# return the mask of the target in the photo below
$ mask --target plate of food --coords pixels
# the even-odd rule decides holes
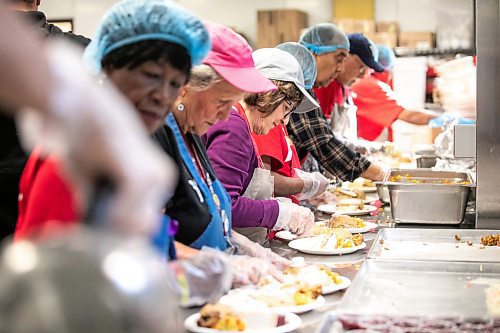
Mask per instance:
[[[346,215],[335,215],[329,220],[320,221],[315,223],[311,230],[311,236],[319,236],[331,233],[333,228],[343,228],[350,232],[354,234],[359,233],[365,233],[373,231],[378,228],[379,225],[375,223],[363,220],[359,218]],[[276,238],[286,241],[290,241],[300,238],[294,234],[287,230],[283,230],[276,233]]]
[[[349,189],[343,188],[339,187],[341,188],[335,188],[334,193],[336,197],[336,202],[342,202],[345,200],[353,199],[357,199],[361,200],[366,204],[368,204],[374,201],[378,200],[378,195],[375,194],[367,195],[364,191],[356,189]],[[333,203],[331,202],[324,202],[327,203]]]
[[[337,215],[332,217],[330,220],[323,222],[324,226],[327,228],[343,228],[353,234],[369,232],[378,228],[378,224],[371,222],[362,220],[362,219],[345,215]]]
[[[372,193],[377,191],[376,186],[373,182],[374,181],[366,179],[364,178],[360,177],[351,182],[347,181],[342,183],[342,189],[349,190],[358,190],[362,191],[366,193]]]
[[[365,205],[361,200],[353,199],[357,202],[352,201],[344,202],[337,205],[327,204],[318,206],[316,210],[329,214],[335,214],[335,213],[339,214],[356,216],[365,215],[369,214],[378,210],[377,206],[369,205]]]
[[[246,288],[234,289],[220,299],[218,302],[238,308],[252,304],[251,308],[269,308],[280,313],[290,313],[301,314],[319,308],[325,304],[325,299],[321,296],[323,292],[321,285],[312,285],[304,283],[296,283],[275,285],[271,284],[261,286],[254,288]]]
[[[301,324],[301,319],[296,314],[290,313],[283,314],[274,312],[268,309],[256,308],[252,309],[245,307],[236,309],[230,306],[222,304],[207,304],[199,312],[188,317],[184,323],[185,328],[191,332],[200,333],[237,332],[260,333],[284,333],[291,332],[299,328]]]
[[[291,241],[288,246],[304,253],[322,255],[339,255],[352,253],[365,248],[366,244],[362,235],[360,234],[353,234],[346,230],[341,228],[334,228],[330,233],[319,236],[310,237],[308,238],[302,238]]]
[[[348,288],[351,284],[351,280],[333,271],[329,267],[322,265],[306,265],[304,262],[302,265],[289,267],[284,270],[284,281],[279,282],[271,276],[264,277],[259,283],[260,286],[273,284],[278,287],[282,284],[308,284],[312,286],[318,285],[321,286],[323,295],[330,294],[340,290]]]

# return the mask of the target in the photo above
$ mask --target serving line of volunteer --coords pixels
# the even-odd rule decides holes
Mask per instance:
[[[106,164],[114,167],[113,158],[124,163],[118,168],[92,169],[93,180],[105,175],[119,185],[122,176],[125,186],[117,188],[117,197],[123,201],[111,211],[110,219],[127,221],[108,229],[119,235],[125,232],[147,234],[162,256],[172,260],[168,266],[176,273],[174,293],[181,292],[184,304],[202,304],[234,285],[256,283],[262,275],[271,274],[280,279],[280,270],[290,262],[260,245],[271,231],[284,229],[306,236],[315,220],[310,210],[297,204],[301,200],[322,195],[330,181],[318,172],[310,173],[300,170],[300,160],[310,153],[330,173],[342,179],[351,180],[361,175],[373,179],[382,179],[383,170],[352,150],[335,136],[315,97],[314,87],[325,87],[345,71],[344,62],[351,58],[378,70],[375,52],[363,35],[347,36],[333,24],[320,24],[309,28],[298,43],[287,43],[271,48],[253,51],[243,38],[225,26],[201,20],[180,6],[168,0],[124,0],[113,6],[102,19],[92,42],[87,47],[82,59],[95,76],[95,83],[90,80],[75,56],[63,50],[60,55],[48,54],[55,59],[47,65],[65,84],[70,74],[80,78],[56,92],[56,104],[45,108],[64,108],[64,115],[68,117],[67,107],[83,113],[85,108],[93,110],[100,124],[88,129],[78,127],[78,121],[70,121],[62,135],[69,137],[75,133],[77,152],[94,147]],[[72,154],[70,159],[47,143],[46,132],[57,132],[56,126],[43,129],[29,158],[20,181],[19,215],[14,238],[18,241],[25,240],[40,241],[71,230],[83,222],[88,201],[73,175],[83,157]],[[143,138],[122,134],[126,130],[137,131],[136,117],[164,153],[161,157]],[[126,181],[127,177],[147,180],[134,196]],[[143,144],[145,151],[137,154],[161,161],[151,164],[157,168],[142,166],[145,161],[125,152],[138,152]],[[117,130],[121,118],[133,123]],[[352,58],[348,53],[359,49],[360,58]],[[111,86],[123,94],[127,102],[120,99]],[[93,135],[105,127],[107,135]],[[92,103],[87,96],[101,96]]]
[[[239,36],[226,27],[212,23],[201,24],[196,18],[169,8],[164,1],[136,1],[128,0],[115,5],[105,16],[94,39],[86,49],[84,58],[89,67],[104,80],[114,84],[133,104],[148,131],[155,136],[159,144],[176,162],[181,177],[174,194],[166,204],[163,228],[154,241],[173,259],[173,247],[168,242],[177,234],[179,252],[183,257],[196,256],[197,252],[186,247],[200,249],[205,246],[223,250],[238,248],[239,253],[255,255],[281,267],[288,264],[286,260],[231,230],[231,223],[243,227],[265,227],[269,229],[287,229],[298,234],[307,234],[314,221],[313,212],[286,199],[278,200],[272,198],[273,188],[264,188],[270,177],[262,179],[262,175],[269,175],[269,171],[263,169],[251,133],[266,134],[275,126],[283,122],[295,108],[303,112],[319,106],[305,90],[302,67],[290,53],[277,49],[262,49],[252,53],[247,43]],[[33,150],[21,179],[20,210],[15,239],[44,237],[55,230],[83,220],[82,205],[56,154],[43,156],[39,153],[44,149],[41,145]],[[251,270],[245,278],[256,283],[254,276],[271,273],[275,268],[257,260],[253,266],[248,260],[243,267],[234,270],[240,273]],[[312,193],[308,187],[309,197],[321,194],[326,188],[329,180],[318,174],[324,185]],[[214,167],[214,171],[199,137],[213,126],[204,139]],[[158,22],[144,20],[153,14]],[[232,170],[219,161],[232,163]],[[233,152],[223,151],[234,144]],[[229,121],[215,125],[220,120],[227,119],[229,114]],[[230,260],[236,266],[242,261]],[[230,186],[235,181],[239,181],[235,188]],[[218,178],[230,193],[230,198]],[[196,66],[190,71],[190,62]],[[168,114],[171,105],[175,111]],[[303,183],[315,181],[307,178]],[[245,143],[249,149],[243,150]]]

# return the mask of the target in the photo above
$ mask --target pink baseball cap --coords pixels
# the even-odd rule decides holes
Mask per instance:
[[[209,33],[212,45],[211,50],[208,55],[204,60],[203,63],[210,66],[220,75],[232,85],[243,91],[253,93],[259,93],[278,89],[274,84],[257,70],[252,55],[252,50],[249,44],[238,34],[231,29],[223,25],[205,21],[204,23]]]

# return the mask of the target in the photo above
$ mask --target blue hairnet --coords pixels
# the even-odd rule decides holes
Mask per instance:
[[[334,52],[338,49],[344,49],[349,50],[349,41],[345,33],[334,24],[330,23],[321,23],[323,24],[318,24],[308,29],[302,36],[299,42],[314,53],[319,55],[320,54]]]
[[[295,57],[301,66],[303,72],[304,80],[304,85],[306,89],[312,89],[317,75],[317,69],[316,62],[313,56],[309,50],[301,44],[294,42],[288,42],[280,44],[275,47],[289,53]]]
[[[393,68],[395,60],[395,55],[392,49],[389,47],[385,45],[377,45],[377,48],[379,52],[379,57],[378,61],[381,66],[387,71],[391,70]]]
[[[105,14],[98,27],[95,37],[85,50],[84,59],[90,69],[97,72],[101,71],[101,63],[103,58],[112,51],[124,46],[147,40],[162,40],[177,44],[186,48],[191,58],[191,64],[196,65],[200,64],[210,50],[211,46],[209,35],[201,20],[191,13],[171,0],[125,0],[117,3]]]

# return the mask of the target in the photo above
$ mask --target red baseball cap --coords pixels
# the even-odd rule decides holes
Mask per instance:
[[[211,51],[202,63],[210,66],[220,75],[231,84],[242,91],[253,93],[259,93],[278,89],[271,81],[265,77],[255,68],[255,64],[252,55],[252,49],[245,39],[231,29],[223,25],[205,21],[204,23],[209,33],[212,45]]]

